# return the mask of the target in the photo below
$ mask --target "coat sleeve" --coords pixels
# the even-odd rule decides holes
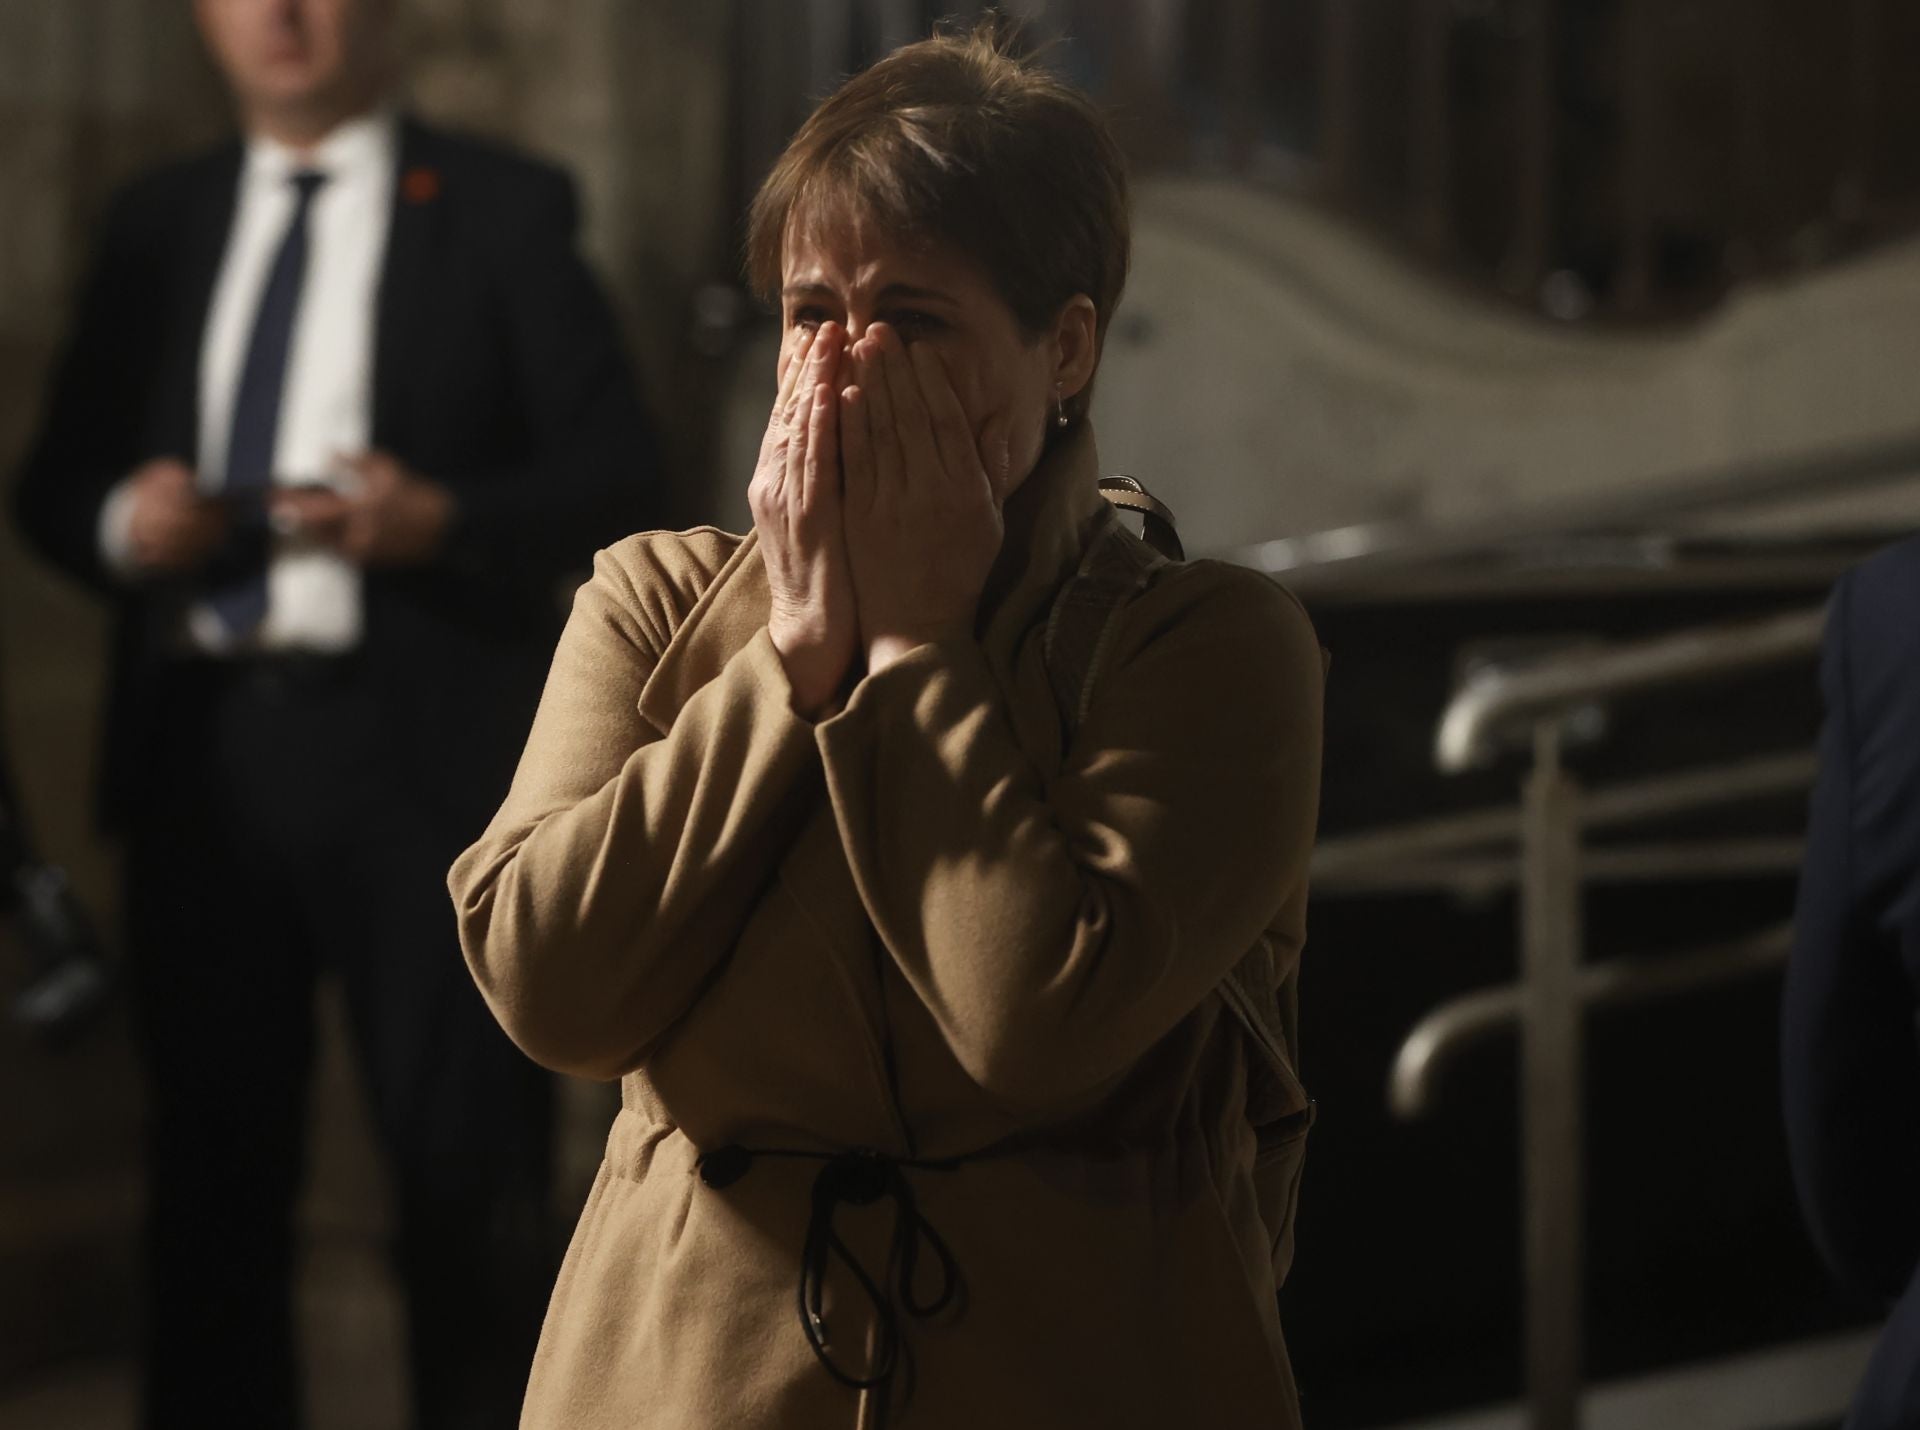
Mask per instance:
[[[1803,1210],[1822,1255],[1843,1282],[1889,1299],[1902,1294],[1920,1253],[1920,1046],[1916,1040],[1914,996],[1904,977],[1895,938],[1887,927],[1884,881],[1862,879],[1858,801],[1856,760],[1868,735],[1856,706],[1850,644],[1854,590],[1849,577],[1835,589],[1821,660],[1826,716],[1820,743],[1820,769],[1810,807],[1809,836],[1797,900],[1795,938],[1787,975],[1782,1018],[1783,1103],[1791,1162]],[[1903,731],[1902,747],[1911,752],[1920,731]]]
[[[722,966],[770,869],[818,787],[811,727],[792,714],[790,688],[765,628],[687,702],[664,736],[638,712],[637,702],[669,634],[646,610],[644,566],[603,551],[578,594],[510,792],[484,835],[454,863],[449,879],[462,947],[473,975],[500,1023],[525,1053],[555,1070],[585,1077],[614,1078],[638,1065]]]
[[[1322,655],[1304,611],[1278,586],[1234,567],[1183,568],[1129,606],[1091,708],[1054,780],[1044,779],[1016,742],[999,690],[977,644],[928,644],[858,686],[845,712],[817,728],[831,799],[860,894],[889,951],[973,1080],[1008,1107],[1036,1115],[1067,1108],[1107,1084],[1194,1010],[1305,884],[1318,807]]]

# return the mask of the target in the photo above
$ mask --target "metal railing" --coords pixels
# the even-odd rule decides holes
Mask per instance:
[[[1777,966],[1785,957],[1790,931],[1779,927],[1737,942],[1678,953],[1584,963],[1583,914],[1585,889],[1600,882],[1785,875],[1798,865],[1798,841],[1743,838],[1582,847],[1587,833],[1797,792],[1811,783],[1817,762],[1807,751],[1778,754],[1587,792],[1565,765],[1563,746],[1569,716],[1595,701],[1677,688],[1811,657],[1819,645],[1824,612],[1807,610],[1738,625],[1705,628],[1484,672],[1459,691],[1440,722],[1436,756],[1450,774],[1485,762],[1516,727],[1523,728],[1533,761],[1518,806],[1413,823],[1329,842],[1316,855],[1313,880],[1318,894],[1445,888],[1471,893],[1518,883],[1520,975],[1516,982],[1455,998],[1427,1014],[1402,1042],[1389,1079],[1389,1105],[1403,1118],[1424,1113],[1439,1069],[1454,1052],[1502,1028],[1519,1027],[1524,1226],[1526,1387],[1531,1430],[1574,1430],[1579,1425],[1584,1349],[1583,1013],[1587,1008],[1674,996]]]
[[[1782,924],[1754,937],[1684,953],[1624,957],[1581,967],[1576,980],[1577,997],[1584,1010],[1696,991],[1780,966],[1787,954],[1792,928]],[[1402,1041],[1389,1076],[1389,1104],[1396,1117],[1410,1121],[1427,1114],[1441,1066],[1458,1050],[1517,1023],[1522,1013],[1521,989],[1506,984],[1449,1000],[1424,1017]]]
[[[1817,649],[1825,612],[1814,608],[1747,623],[1699,629],[1568,660],[1512,669],[1490,667],[1468,681],[1447,708],[1436,735],[1435,760],[1440,770],[1451,775],[1488,763],[1496,749],[1495,738],[1502,727],[1525,718],[1537,728],[1542,720],[1553,720],[1582,702],[1722,676],[1779,663]]]
[[[1313,858],[1313,885],[1317,895],[1361,895],[1386,892],[1443,891],[1474,898],[1518,882],[1516,848],[1525,824],[1518,807],[1504,807],[1400,825],[1323,842]],[[1810,785],[1818,762],[1810,752],[1767,756],[1587,791],[1578,812],[1583,833],[1643,823],[1721,805],[1796,793]],[[1587,851],[1582,866],[1589,882],[1639,882],[1716,876],[1739,872],[1771,874],[1798,867],[1799,842],[1745,839]]]

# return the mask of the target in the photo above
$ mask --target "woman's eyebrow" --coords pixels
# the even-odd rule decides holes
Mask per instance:
[[[927,289],[906,284],[894,283],[884,288],[879,295],[880,301],[909,301],[920,302],[931,301],[950,304],[955,301],[951,296],[938,290]]]
[[[882,289],[876,300],[881,302],[900,301],[926,302],[931,301],[952,305],[957,301],[947,293],[903,283],[892,283]],[[831,285],[822,282],[792,283],[782,289],[783,298],[790,301],[809,298],[824,298],[837,299],[839,295]]]

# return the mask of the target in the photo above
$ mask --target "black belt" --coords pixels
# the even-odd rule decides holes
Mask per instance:
[[[729,1144],[700,1157],[696,1165],[704,1185],[720,1191],[746,1176],[758,1156],[822,1162],[812,1190],[812,1206],[803,1249],[798,1297],[800,1318],[807,1340],[823,1367],[843,1386],[862,1391],[886,1388],[897,1372],[901,1353],[900,1310],[920,1320],[937,1315],[956,1303],[964,1292],[959,1268],[947,1244],[920,1211],[906,1170],[951,1172],[961,1161],[894,1158],[867,1148],[831,1154],[790,1149],[753,1149]],[[822,1302],[829,1262],[836,1255],[860,1285],[875,1312],[876,1346],[867,1376],[850,1373],[833,1360]],[[840,1205],[868,1206],[887,1196],[894,1200],[895,1216],[889,1271],[897,1277],[897,1296],[855,1258],[835,1230],[835,1216]],[[939,1280],[934,1295],[920,1298],[915,1284],[923,1244],[938,1262]]]

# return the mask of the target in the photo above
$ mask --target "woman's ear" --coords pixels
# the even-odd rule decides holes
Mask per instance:
[[[1058,391],[1067,399],[1077,397],[1091,381],[1098,363],[1098,313],[1093,301],[1083,293],[1068,300],[1057,316],[1054,333],[1055,365],[1053,379]]]

